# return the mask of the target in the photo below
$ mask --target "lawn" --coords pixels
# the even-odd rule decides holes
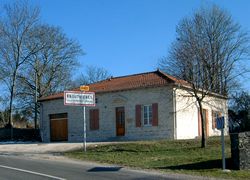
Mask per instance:
[[[250,171],[239,171],[233,170],[230,172],[222,172],[221,169],[222,165],[221,158],[221,146],[219,138],[210,138],[208,141],[208,146],[204,149],[200,148],[200,140],[187,140],[169,141],[165,140],[159,141],[144,141],[127,143],[106,145],[101,145],[88,147],[86,154],[82,150],[65,153],[66,156],[77,159],[100,162],[144,169],[149,169],[158,170],[162,172],[182,173],[187,174],[224,178],[241,179],[249,179],[250,175]],[[226,146],[227,168],[231,168],[230,153],[230,142],[229,138],[226,138]]]

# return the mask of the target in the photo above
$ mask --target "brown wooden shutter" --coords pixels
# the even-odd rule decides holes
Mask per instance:
[[[136,127],[141,127],[141,105],[136,105],[136,112],[135,116],[137,117],[135,117],[136,121]]]
[[[202,127],[201,117],[200,110],[198,110],[198,136],[201,136],[202,134],[202,128],[201,125]]]
[[[208,110],[207,109],[203,109],[205,110],[205,115],[206,121],[205,119],[206,125],[206,134],[208,138],[209,135],[209,123],[208,114]]]
[[[90,130],[98,130],[99,128],[99,109],[90,109],[89,112],[89,118],[90,126]]]
[[[152,126],[158,126],[158,103],[153,103],[152,106]]]
[[[216,114],[213,110],[212,112],[212,128],[215,129],[216,127]]]
[[[95,123],[95,130],[98,130],[99,128],[99,109],[95,109],[94,114],[95,119],[94,117],[95,120],[94,123],[95,121],[94,125]]]
[[[89,120],[90,126],[90,130],[93,130],[94,128],[94,119],[93,115],[94,117],[94,113],[93,109],[90,109],[89,112]]]

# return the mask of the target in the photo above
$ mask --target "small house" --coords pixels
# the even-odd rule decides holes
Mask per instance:
[[[191,139],[201,136],[201,120],[198,105],[195,99],[192,95],[192,89],[186,81],[181,80],[157,70],[157,71],[118,77],[114,77],[95,83],[89,85],[90,91],[95,92],[95,101],[96,105],[93,107],[86,107],[87,141],[109,141],[132,140],[174,139]],[[40,116],[41,114],[40,127],[43,142],[60,141],[79,142],[83,141],[83,107],[77,106],[64,106],[64,92],[41,98],[39,101],[41,105]],[[216,129],[215,117],[220,116],[225,116],[226,120],[225,124],[227,129],[227,100],[225,97],[215,93],[209,93],[205,98],[203,102],[203,113],[205,121],[206,136],[213,136],[220,135],[220,131]],[[80,91],[78,87],[75,91]]]

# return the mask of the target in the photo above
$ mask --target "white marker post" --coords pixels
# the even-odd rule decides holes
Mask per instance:
[[[85,91],[89,91],[89,86],[81,86],[80,88],[81,92],[77,91],[64,91],[64,105],[75,106],[83,106],[83,117],[84,123],[83,121],[84,140],[83,147],[84,145],[84,150],[86,153],[86,145],[87,147],[86,138],[87,135],[86,130],[86,112],[85,107],[88,106],[95,106],[95,93],[93,92],[87,92]]]

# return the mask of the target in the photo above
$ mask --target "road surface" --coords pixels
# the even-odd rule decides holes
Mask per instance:
[[[189,179],[188,176],[168,175],[164,175],[159,173],[142,171],[133,170],[117,166],[107,166],[95,163],[89,162],[83,162],[70,160],[66,158],[62,160],[52,159],[47,159],[31,158],[24,156],[0,155],[0,180],[18,180],[23,179],[27,180],[32,179],[38,180],[43,179],[53,179],[62,180],[67,179],[78,180],[118,180],[128,179],[135,180],[149,180],[153,179],[157,180],[166,179]]]

